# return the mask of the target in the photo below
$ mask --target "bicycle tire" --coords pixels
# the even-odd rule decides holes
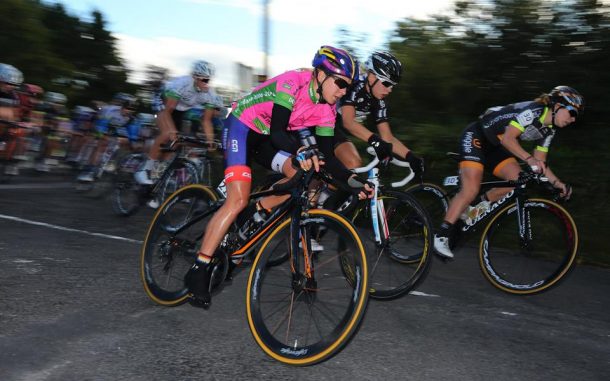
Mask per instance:
[[[301,272],[302,268],[295,269],[292,258],[280,265],[269,266],[267,262],[274,254],[274,250],[267,249],[277,247],[276,242],[283,243],[285,247],[290,235],[291,219],[287,218],[273,229],[262,245],[253,263],[248,280],[246,301],[249,327],[255,340],[267,355],[282,363],[299,366],[312,365],[326,360],[339,352],[356,333],[367,306],[368,296],[368,273],[364,248],[356,230],[347,219],[331,211],[316,209],[308,211],[308,216],[299,222],[305,237],[324,225],[326,233],[320,243],[326,247],[323,252],[313,253],[309,259],[314,267],[315,279],[306,278]],[[354,279],[347,279],[343,271],[342,256],[352,264]],[[340,253],[337,249],[340,240],[344,241],[347,250]],[[300,242],[305,242],[309,249],[308,238],[303,238]],[[304,253],[299,250],[299,257]]]
[[[158,209],[150,224],[142,247],[140,265],[141,276],[146,294],[156,303],[166,306],[174,306],[179,305],[187,301],[190,295],[184,284],[184,276],[195,261],[200,244],[202,235],[213,213],[217,208],[213,206],[217,199],[216,194],[210,189],[201,185],[189,185],[172,194]],[[219,266],[226,266],[219,274],[226,273],[227,263],[215,255]],[[185,228],[196,216],[206,216],[199,221]],[[211,284],[216,285],[218,281],[212,279]]]
[[[200,183],[198,170],[195,164],[185,159],[178,159],[169,167],[165,170],[170,172],[164,183],[161,186],[158,195],[160,204],[174,192],[183,187],[192,184],[196,184]]]
[[[424,208],[413,196],[404,192],[388,190],[380,194],[379,198],[384,202],[389,235],[389,240],[379,245],[375,242],[370,213],[370,203],[360,203],[354,214],[352,221],[359,230],[366,243],[370,283],[370,296],[375,299],[386,300],[395,299],[408,293],[417,287],[425,278],[429,271],[432,260],[432,226]]]
[[[112,197],[112,203],[114,211],[118,214],[126,217],[131,215],[137,211],[142,202],[142,197],[141,193],[143,192],[142,186],[137,183],[134,177],[135,173],[146,159],[143,154],[128,154],[118,160],[117,167],[117,172],[114,179],[114,187]]]
[[[422,205],[426,209],[434,228],[438,228],[443,221],[449,205],[449,197],[444,188],[432,183],[420,183],[412,186],[406,189],[405,192],[414,196]]]
[[[529,295],[542,292],[554,286],[568,274],[575,264],[579,238],[576,225],[572,217],[563,207],[552,201],[544,199],[533,198],[525,201],[525,210],[529,220],[527,224],[532,237],[526,247],[520,243],[517,218],[518,213],[516,202],[508,205],[495,214],[485,227],[483,231],[479,248],[479,264],[484,276],[493,286],[507,293],[519,295]]]
[[[97,173],[94,181],[87,184],[80,183],[80,188],[77,184],[77,191],[81,192],[87,197],[93,199],[98,199],[108,194],[113,187],[114,183],[114,179],[116,175],[119,163],[122,157],[129,155],[123,150],[119,148],[105,164],[103,168],[98,167],[94,168]]]

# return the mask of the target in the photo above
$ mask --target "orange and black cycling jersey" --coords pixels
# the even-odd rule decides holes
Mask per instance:
[[[552,125],[544,125],[543,122],[548,113],[551,112],[547,106],[533,101],[526,101],[508,105],[490,108],[483,114],[479,118],[479,124],[483,132],[486,139],[493,145],[501,145],[500,141],[508,126],[513,126],[521,131],[519,139],[525,141],[536,141],[539,150],[547,151],[556,132]]]

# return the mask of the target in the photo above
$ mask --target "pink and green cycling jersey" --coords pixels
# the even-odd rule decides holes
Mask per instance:
[[[301,69],[286,72],[270,79],[258,86],[248,95],[240,99],[234,104],[232,114],[251,129],[260,134],[270,135],[271,114],[275,103],[290,110],[291,114],[288,125],[287,130],[294,131],[315,126],[317,135],[333,136],[336,113],[335,106],[317,102],[317,96],[312,79],[312,70]]]

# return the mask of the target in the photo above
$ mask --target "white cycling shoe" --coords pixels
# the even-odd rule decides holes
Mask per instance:
[[[437,253],[442,257],[449,259],[453,259],[454,255],[451,250],[449,244],[449,238],[444,236],[440,236],[436,234],[434,236],[434,248]]]

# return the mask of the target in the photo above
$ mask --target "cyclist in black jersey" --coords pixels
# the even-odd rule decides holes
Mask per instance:
[[[370,56],[365,65],[367,71],[340,102],[338,109],[341,117],[337,117],[335,137],[335,154],[349,169],[362,166],[362,161],[354,145],[345,135],[345,131],[354,136],[369,143],[374,149],[380,160],[387,160],[394,155],[409,162],[417,175],[423,172],[423,161],[393,135],[389,122],[385,99],[400,80],[402,68],[402,64],[395,56],[388,52],[376,51]],[[370,131],[365,125],[364,119],[370,114],[373,118],[379,134]]]
[[[478,193],[485,168],[492,170],[494,175],[506,180],[517,180],[521,168],[516,159],[524,160],[536,172],[543,173],[554,187],[561,190],[561,197],[569,198],[571,194],[571,187],[560,180],[546,164],[546,160],[551,142],[558,129],[575,123],[577,116],[584,111],[584,98],[574,88],[567,86],[557,86],[548,94],[544,94],[533,101],[528,101],[497,107],[490,108],[464,130],[461,137],[460,148],[461,160],[459,164],[461,190],[451,201],[443,222],[434,239],[434,247],[441,256],[453,259],[453,254],[450,249],[449,240],[455,223]],[[490,203],[497,200],[512,190],[511,188],[494,188],[483,195],[479,204],[486,208]],[[519,140],[536,142],[536,147],[531,154],[522,147]]]

